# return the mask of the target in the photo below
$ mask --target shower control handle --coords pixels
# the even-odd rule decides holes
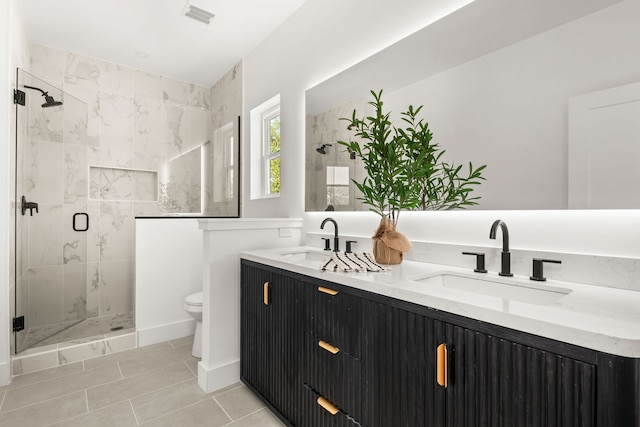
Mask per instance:
[[[25,215],[27,210],[29,210],[30,216],[33,216],[33,209],[35,209],[37,214],[38,212],[38,203],[32,202],[27,202],[25,197],[23,194],[21,203],[22,201],[21,211],[23,216]]]

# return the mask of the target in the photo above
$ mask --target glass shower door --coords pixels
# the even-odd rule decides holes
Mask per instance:
[[[86,318],[87,272],[87,231],[90,224],[87,213],[87,106],[81,101],[25,71],[18,69],[16,104],[15,255],[15,348],[16,354],[37,344],[43,345],[57,342],[55,335]]]

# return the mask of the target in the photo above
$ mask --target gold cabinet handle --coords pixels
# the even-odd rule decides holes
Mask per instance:
[[[270,301],[269,300],[269,296],[270,284],[268,281],[264,283],[263,288],[263,301],[265,305],[269,305]]]
[[[328,288],[320,286],[318,286],[318,291],[328,294],[332,296],[337,295],[339,292],[335,290]]]
[[[336,347],[322,340],[321,339],[318,343],[319,347],[320,347],[333,354],[337,354],[340,350]]]
[[[437,383],[441,386],[445,388],[448,386],[447,381],[448,376],[447,373],[447,349],[446,344],[442,343],[437,348]]]
[[[326,399],[321,396],[317,398],[317,403],[332,415],[334,415],[339,412],[339,408],[334,405]]]

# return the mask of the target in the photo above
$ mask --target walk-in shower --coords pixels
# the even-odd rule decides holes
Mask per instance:
[[[14,333],[13,352],[19,354],[27,349],[104,334],[115,328],[132,328],[132,313],[103,321],[87,311],[87,294],[92,284],[92,273],[88,267],[89,232],[95,221],[90,221],[88,205],[89,195],[89,148],[87,142],[87,104],[23,70],[18,69],[14,96],[16,124],[14,195],[14,285],[12,289],[13,303],[11,307]]]

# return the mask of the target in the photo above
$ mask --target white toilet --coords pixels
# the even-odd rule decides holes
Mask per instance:
[[[202,318],[203,296],[203,292],[199,292],[185,297],[184,307],[186,311],[190,313],[192,317],[196,320],[196,327],[193,344],[192,355],[197,358],[202,358]]]

